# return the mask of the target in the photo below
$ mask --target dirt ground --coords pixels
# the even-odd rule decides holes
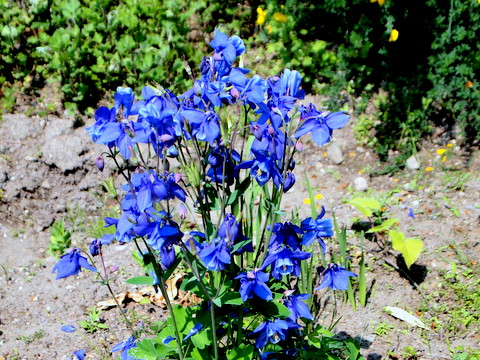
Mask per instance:
[[[360,254],[360,238],[352,229],[352,221],[361,214],[343,201],[354,196],[374,196],[385,201],[385,213],[391,218],[397,218],[400,230],[408,236],[424,239],[424,250],[411,271],[404,272],[397,252],[367,239],[365,243],[368,283],[370,294],[366,306],[353,310],[350,304],[326,291],[321,294],[324,305],[320,318],[327,327],[332,323],[332,311],[341,318],[333,331],[341,336],[351,335],[362,342],[362,353],[366,359],[401,359],[403,348],[412,347],[416,355],[410,359],[450,359],[450,349],[460,346],[475,348],[479,347],[480,335],[478,330],[462,329],[455,333],[438,325],[447,322],[457,301],[451,296],[434,296],[442,289],[442,274],[450,270],[458,248],[471,264],[478,264],[480,245],[479,225],[480,205],[480,153],[477,148],[467,152],[452,141],[447,162],[441,163],[435,150],[446,147],[437,139],[431,139],[423,144],[419,154],[421,165],[418,170],[405,170],[392,176],[369,177],[370,172],[381,166],[372,150],[357,146],[350,126],[335,132],[335,142],[321,149],[312,143],[306,143],[297,168],[298,179],[295,188],[285,196],[284,207],[288,210],[299,207],[301,214],[309,216],[309,206],[303,203],[308,196],[302,174],[304,166],[316,193],[323,196],[317,203],[325,206],[330,216],[334,212],[340,225],[347,227],[353,262],[358,261]],[[83,272],[78,276],[56,281],[52,269],[56,260],[47,254],[50,234],[49,227],[55,220],[64,219],[68,227],[84,228],[85,223],[94,222],[98,215],[102,193],[99,184],[109,176],[111,168],[99,173],[94,161],[104,148],[92,144],[84,128],[72,117],[30,117],[20,114],[6,114],[0,124],[0,339],[0,359],[71,359],[73,351],[86,348],[88,359],[110,359],[112,346],[130,336],[126,325],[119,318],[117,308],[104,309],[100,316],[109,329],[90,334],[81,329],[73,333],[60,331],[61,325],[72,324],[79,328],[78,321],[87,319],[90,307],[110,297],[105,288],[92,281],[92,272]],[[131,248],[114,244],[106,249],[107,267],[118,266],[113,284],[116,293],[140,290],[132,285],[126,285],[123,279],[140,274],[130,254]],[[131,302],[126,308],[134,320],[146,322],[160,319],[164,309],[154,305]],[[427,324],[427,330],[411,326],[383,311],[385,306],[395,306],[406,310],[422,319]],[[92,239],[80,231],[75,231],[72,236],[75,245],[86,246]],[[367,181],[368,190],[355,191],[355,181],[360,177]],[[343,160],[337,165],[338,149]],[[429,306],[422,305],[423,299],[429,299]],[[435,167],[433,171],[425,172],[427,166]],[[409,217],[409,207],[416,217]],[[434,310],[443,305],[442,312]],[[86,119],[87,126],[94,120]]]

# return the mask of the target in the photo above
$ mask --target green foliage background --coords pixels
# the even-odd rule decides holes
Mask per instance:
[[[20,1],[0,0],[0,49],[0,89],[3,93],[2,104],[6,111],[12,111],[16,92],[34,91],[48,83],[60,83],[65,106],[84,110],[88,107],[94,107],[105,93],[123,85],[139,88],[147,82],[156,82],[177,92],[183,92],[191,82],[184,63],[184,58],[195,72],[201,57],[209,52],[208,42],[216,26],[223,24],[222,31],[242,36],[248,44],[250,60],[262,63],[280,73],[286,66],[303,72],[305,89],[329,96],[331,106],[339,107],[355,99],[353,106],[358,119],[355,126],[358,140],[374,147],[384,160],[391,148],[399,148],[407,154],[421,137],[431,133],[433,123],[452,134],[455,128],[461,129],[469,143],[479,138],[480,130],[480,46],[476,36],[480,31],[480,5],[477,0],[428,0],[424,2],[387,0],[382,4],[368,0],[272,1],[218,2],[203,0],[174,1],[132,0],[40,0]],[[266,12],[265,23],[256,23],[258,6]],[[366,105],[373,100],[376,114],[365,115]],[[399,31],[398,41],[388,41],[392,28]]]

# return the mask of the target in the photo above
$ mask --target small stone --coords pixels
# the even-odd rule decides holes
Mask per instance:
[[[420,202],[418,200],[414,200],[411,204],[414,208],[415,207],[419,206]]]
[[[406,165],[408,169],[412,170],[416,170],[420,168],[420,163],[418,159],[415,155],[411,155],[406,161]]]
[[[333,163],[337,165],[341,164],[344,160],[344,157],[341,149],[339,145],[333,143],[328,147],[327,152],[327,156]]]
[[[366,178],[362,177],[358,177],[354,179],[354,189],[357,191],[366,191],[368,188],[368,183]]]

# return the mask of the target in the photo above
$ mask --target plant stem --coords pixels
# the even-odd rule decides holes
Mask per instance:
[[[177,348],[180,360],[184,359],[180,337],[180,335],[175,317],[175,313],[167,293],[166,289],[166,285],[165,281],[163,277],[163,271],[159,265],[159,261],[158,256],[144,239],[144,243],[150,253],[154,255],[156,260],[153,264],[157,276],[160,281],[160,285],[159,287],[163,297],[164,297],[168,312],[172,319],[176,340]]]
[[[212,331],[212,336],[214,351],[214,360],[218,360],[218,345],[216,333],[215,309],[215,305],[212,297],[204,285],[199,273],[193,265],[188,256],[188,250],[183,243],[181,247],[184,252],[185,256],[184,258],[191,269],[205,295],[208,299],[210,303],[210,312]]]

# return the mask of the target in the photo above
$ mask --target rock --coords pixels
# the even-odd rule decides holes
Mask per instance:
[[[331,143],[327,150],[327,156],[333,163],[337,165],[342,163],[344,161],[344,157],[341,149],[340,146],[334,143]]]
[[[358,177],[354,179],[354,189],[357,191],[366,191],[368,188],[368,180],[363,177]]]
[[[416,170],[420,168],[420,163],[418,159],[415,155],[411,155],[406,161],[406,167],[411,170]]]
[[[73,171],[83,166],[83,159],[80,155],[86,152],[86,146],[83,140],[79,137],[70,136],[66,135],[62,135],[51,139],[44,144],[41,149],[43,154],[43,159],[47,165],[54,165],[59,168],[62,172]]]

